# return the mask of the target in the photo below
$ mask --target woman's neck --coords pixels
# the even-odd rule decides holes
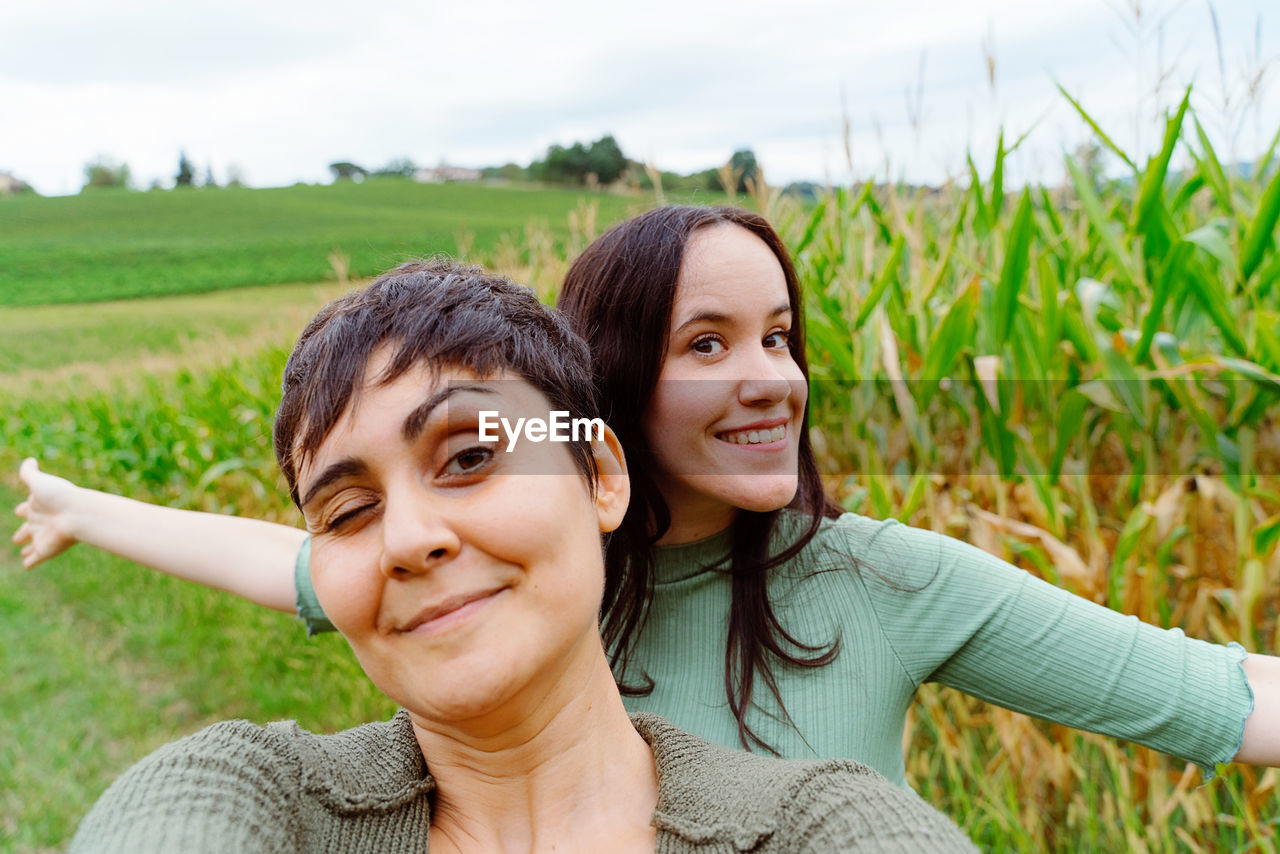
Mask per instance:
[[[736,517],[738,509],[719,500],[695,493],[683,494],[673,486],[663,490],[663,498],[667,505],[670,518],[669,526],[654,544],[660,546],[680,545],[704,539],[729,528]]]
[[[445,729],[415,722],[416,735],[438,789],[430,829],[432,852],[501,851],[653,851],[655,835],[650,823],[657,800],[657,776],[651,749],[630,723],[602,650],[596,662],[575,677],[567,672],[549,693],[515,710],[498,729],[490,716],[481,728],[465,724]]]

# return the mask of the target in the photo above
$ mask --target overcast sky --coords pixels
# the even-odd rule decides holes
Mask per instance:
[[[1033,131],[1010,165],[1012,179],[1060,180],[1062,150],[1080,144],[1087,132],[1053,85],[1060,81],[1124,147],[1146,153],[1159,142],[1158,115],[1195,79],[1194,106],[1225,158],[1256,156],[1280,126],[1280,9],[1273,0],[1218,0],[1223,76],[1208,2],[1140,2],[1141,21],[1134,19],[1133,0],[846,0],[697,0],[492,2],[488,0],[377,0],[340,4],[311,0],[220,0],[216,3],[163,0],[11,0],[0,7],[0,166],[50,195],[79,191],[85,162],[103,154],[128,163],[137,185],[172,184],[180,150],[222,182],[233,167],[254,187],[329,180],[328,163],[346,159],[371,168],[405,156],[422,165],[527,163],[553,144],[614,134],[627,154],[679,172],[719,165],[737,147],[753,147],[771,182],[808,179],[838,182],[880,175],[932,182],[962,172],[966,148],[988,161],[999,125],[1012,137]],[[1246,81],[1266,67],[1261,91],[1251,101]],[[846,159],[843,126],[848,116],[853,170]],[[989,81],[987,56],[994,58],[994,88]]]

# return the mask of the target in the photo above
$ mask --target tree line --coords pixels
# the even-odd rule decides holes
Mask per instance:
[[[727,165],[684,174],[657,170],[627,156],[613,135],[607,134],[589,143],[552,144],[542,157],[522,167],[514,162],[475,170],[456,170],[477,173],[481,179],[595,188],[619,185],[652,189],[656,179],[666,189],[677,191],[698,190],[748,192],[752,181],[759,181],[760,173],[754,152],[747,147],[734,151]],[[387,178],[413,178],[423,171],[408,157],[392,159],[382,167],[370,169],[350,161],[334,161],[328,167],[334,181],[361,181],[368,177]],[[135,187],[129,165],[104,154],[85,164],[82,192],[102,189]],[[197,165],[181,150],[173,180],[173,188],[219,187],[210,164],[200,176]],[[239,170],[231,166],[224,186],[245,186]],[[151,189],[164,189],[162,181],[152,181]],[[736,186],[725,187],[726,177]],[[443,165],[436,173],[449,171]]]

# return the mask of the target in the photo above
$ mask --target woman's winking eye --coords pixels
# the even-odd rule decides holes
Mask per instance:
[[[337,532],[341,529],[348,527],[368,511],[375,506],[376,502],[366,495],[354,495],[347,497],[341,497],[330,504],[331,508],[319,526],[319,533],[327,534]]]

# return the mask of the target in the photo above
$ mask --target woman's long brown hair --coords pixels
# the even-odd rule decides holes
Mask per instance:
[[[640,684],[628,684],[628,666],[654,591],[654,545],[670,527],[671,513],[653,477],[655,462],[642,426],[661,371],[680,270],[689,240],[702,228],[724,224],[744,228],[765,242],[783,269],[793,320],[788,349],[808,382],[802,306],[796,274],[785,246],[768,221],[758,214],[731,207],[669,206],[655,209],[617,225],[595,240],[570,267],[557,306],[591,347],[594,379],[604,416],[618,436],[628,457],[633,499],[621,527],[611,535],[606,547],[606,581],[601,630],[623,693],[644,695],[654,688],[650,676],[640,673]],[[823,489],[809,439],[807,405],[799,434],[799,482],[791,507],[805,512],[808,522],[803,531],[777,552],[772,551],[780,510],[762,513],[739,510],[732,527],[730,557],[732,593],[725,658],[725,686],[742,745],[778,752],[753,732],[746,719],[757,678],[773,693],[784,720],[791,723],[774,676],[774,663],[813,668],[829,664],[839,654],[840,636],[821,646],[803,642],[781,625],[768,594],[771,571],[796,557],[814,537],[823,518],[841,515]]]

